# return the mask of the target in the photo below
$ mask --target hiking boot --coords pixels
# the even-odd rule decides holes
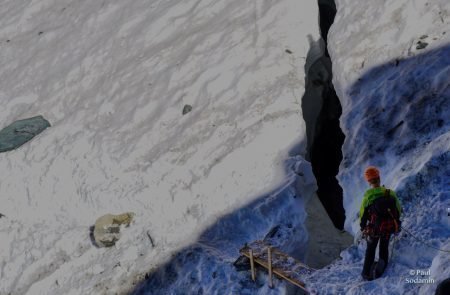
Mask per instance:
[[[372,268],[371,272],[373,275],[373,276],[375,279],[381,277],[385,269],[385,265],[386,266],[384,261],[380,259],[378,262],[375,262]]]
[[[362,274],[362,276],[363,280],[368,281],[374,280],[373,279],[370,275]]]

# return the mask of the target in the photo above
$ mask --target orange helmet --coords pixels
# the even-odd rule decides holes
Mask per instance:
[[[372,180],[380,177],[380,175],[379,171],[376,167],[372,166],[368,166],[370,167],[367,167],[364,174],[365,178],[367,181],[371,181]]]

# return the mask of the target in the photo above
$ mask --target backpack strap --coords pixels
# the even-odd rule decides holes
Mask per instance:
[[[388,208],[388,212],[392,219],[393,219],[395,226],[395,232],[397,233],[399,230],[399,225],[396,218],[393,215],[390,209],[391,208]],[[384,196],[386,197],[390,197],[390,191],[391,190],[387,189],[386,188]]]

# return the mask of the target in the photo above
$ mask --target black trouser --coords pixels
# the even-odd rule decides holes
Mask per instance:
[[[383,237],[379,238],[377,237],[373,238],[369,238],[367,242],[367,247],[366,251],[364,264],[363,268],[362,275],[369,276],[371,267],[374,261],[376,248],[377,248],[378,241],[380,240],[379,253],[379,259],[384,261],[385,263],[385,268],[387,265],[389,254],[388,249],[390,236],[387,237]]]

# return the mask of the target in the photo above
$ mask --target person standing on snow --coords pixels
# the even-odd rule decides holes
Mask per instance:
[[[370,166],[365,171],[364,175],[371,188],[366,191],[363,198],[360,210],[360,223],[361,231],[366,238],[367,242],[367,246],[363,268],[361,275],[366,280],[371,280],[380,277],[384,271],[387,265],[389,255],[388,250],[389,241],[391,234],[400,232],[400,221],[401,205],[394,191],[386,188],[380,185],[380,175],[379,171],[376,167]],[[379,241],[379,261],[374,263],[375,253]]]

